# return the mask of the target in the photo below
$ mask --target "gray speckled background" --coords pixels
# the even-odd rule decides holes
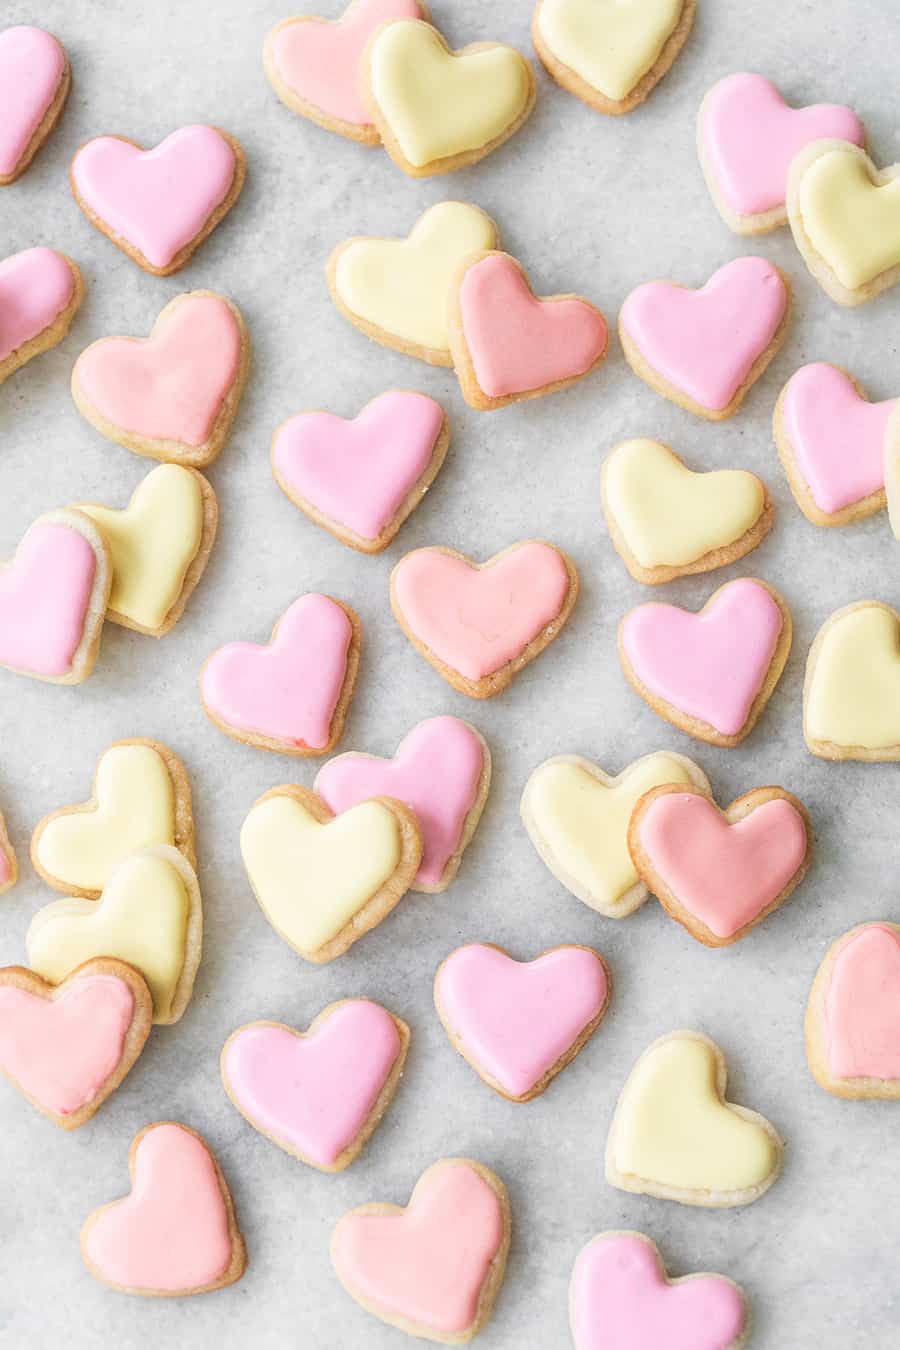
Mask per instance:
[[[208,572],[177,629],[160,642],[109,626],[95,675],[73,690],[0,675],[0,796],[22,864],[22,881],[2,902],[0,961],[23,961],[27,922],[50,896],[27,864],[29,832],[46,811],[87,796],[96,755],[115,737],[158,736],[185,758],[194,786],[207,938],[193,1003],[179,1026],[157,1029],[126,1084],[86,1128],[66,1136],[0,1084],[0,1346],[178,1346],[400,1350],[403,1335],[364,1314],[340,1289],[327,1258],[330,1229],[344,1209],[373,1198],[404,1201],[421,1169],[444,1154],[472,1154],[498,1170],[510,1187],[516,1226],[508,1273],[483,1350],[567,1346],[566,1287],[575,1253],[595,1231],[635,1226],[657,1239],[674,1273],[718,1268],[744,1284],[753,1302],[756,1350],[881,1349],[898,1344],[899,1106],[843,1103],[824,1095],[806,1072],[801,1021],[808,986],[829,940],[862,919],[899,917],[897,766],[828,766],[806,754],[799,701],[806,650],[818,626],[835,607],[869,595],[898,603],[898,552],[884,518],[832,533],[807,524],[789,495],[770,436],[776,391],[799,364],[817,358],[849,366],[878,398],[900,393],[900,291],[856,311],[839,310],[811,283],[785,230],[755,246],[793,276],[797,308],[785,347],[732,422],[706,425],[658,397],[628,372],[617,346],[600,373],[569,393],[487,415],[466,409],[452,376],[369,344],[331,309],[322,267],[333,244],[352,233],[403,234],[425,206],[452,195],[487,208],[542,292],[582,290],[614,317],[628,289],[658,275],[698,284],[722,262],[754,248],[728,233],[708,199],[694,152],[694,114],[709,84],[737,68],[766,72],[797,102],[845,98],[863,115],[879,162],[900,155],[897,73],[900,27],[895,0],[702,0],[694,36],[647,106],[624,119],[602,119],[540,75],[537,110],[515,140],[477,167],[444,180],[409,181],[381,154],[339,140],[292,116],[274,97],[260,68],[263,34],[290,9],[274,0],[6,0],[2,22],[36,22],[57,31],[71,54],[75,86],[61,126],[21,183],[0,191],[0,256],[40,242],[66,249],[83,265],[88,296],[67,340],[0,389],[0,557],[39,512],[81,498],[121,504],[152,465],[101,439],[73,408],[67,381],[77,352],[102,334],[146,332],[164,302],[185,289],[212,286],[240,304],[252,333],[255,364],[231,441],[210,474],[221,503],[221,529]],[[198,668],[210,649],[232,637],[263,638],[288,602],[307,588],[335,592],[358,608],[366,636],[360,681],[342,747],[388,753],[416,720],[444,711],[470,717],[491,742],[496,770],[490,801],[455,886],[440,898],[409,897],[383,926],[329,968],[307,966],[268,928],[239,864],[238,826],[254,797],[279,781],[312,781],[317,767],[235,745],[206,722],[195,691]],[[660,436],[698,467],[745,465],[764,475],[777,502],[777,527],[758,552],[737,567],[651,592],[693,607],[728,576],[754,572],[781,587],[794,612],[795,647],[786,674],[752,738],[736,751],[703,747],[666,725],[625,685],[614,650],[615,626],[625,610],[652,594],[630,579],[607,538],[597,497],[600,461],[620,437]],[[651,903],[625,922],[604,921],[567,894],[541,865],[518,819],[518,799],[529,770],[553,752],[583,752],[611,771],[660,746],[697,756],[723,804],[757,783],[781,782],[806,800],[818,831],[816,865],[787,908],[735,949],[705,951]],[[412,1050],[399,1096],[366,1154],[337,1178],[306,1169],[256,1135],[227,1103],[217,1078],[219,1046],[240,1021],[267,1016],[304,1026],[326,1002],[351,993],[380,998],[412,1024]],[[603,1143],[618,1091],[634,1059],[653,1037],[682,1025],[708,1031],[728,1053],[733,1098],[767,1113],[788,1141],[785,1175],[761,1202],[744,1210],[705,1212],[616,1192],[602,1181]],[[584,593],[566,634],[499,699],[481,706],[452,691],[412,650],[390,616],[386,581],[402,551],[441,542],[484,557],[530,534],[546,535],[573,553]],[[143,1301],[108,1292],[81,1268],[77,1233],[90,1208],[126,1190],[128,1142],[144,1123],[169,1116],[190,1122],[215,1146],[234,1192],[251,1259],[247,1276],[229,1291],[185,1302]],[[610,960],[617,981],[612,1012],[592,1044],[542,1099],[522,1108],[498,1099],[450,1049],[430,1003],[433,970],[457,943],[496,941],[523,958],[561,941],[596,943]],[[350,552],[295,511],[272,482],[267,455],[272,429],[294,410],[325,406],[346,415],[389,386],[414,386],[443,400],[452,418],[452,446],[440,479],[387,554],[373,559]],[[93,134],[116,131],[149,145],[186,121],[216,121],[244,141],[250,172],[241,202],[185,271],[164,281],[144,274],[88,224],[70,198],[65,174],[75,148]],[[530,50],[528,0],[434,0],[435,18],[453,44],[504,38]]]

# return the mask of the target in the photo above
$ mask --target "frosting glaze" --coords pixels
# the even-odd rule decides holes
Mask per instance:
[[[553,55],[576,73],[590,86],[612,101],[623,101],[657,61],[666,42],[680,22],[685,0],[542,0],[538,21],[540,33]]]
[[[886,1080],[900,1080],[900,941],[893,928],[870,923],[849,936],[840,946],[832,962],[824,1003],[824,1029],[827,1059],[831,1074],[838,1079],[871,1078]]]
[[[0,816],[0,894],[9,888],[14,884],[16,877],[16,870],[14,854],[6,834],[5,827]]]
[[[655,374],[703,408],[718,412],[727,409],[749,378],[755,364],[772,343],[787,313],[789,298],[787,287],[777,268],[762,257],[738,257],[718,270],[698,291],[662,280],[643,284],[627,296],[620,313],[620,325]]]
[[[72,302],[75,290],[75,280],[72,268],[62,255],[49,248],[35,247],[14,254],[0,262],[0,362],[55,323]]]
[[[138,251],[153,267],[164,268],[200,233],[210,216],[229,194],[237,171],[235,152],[228,140],[214,127],[191,124],[172,133],[154,148],[146,151],[117,136],[101,136],[87,142],[75,155],[71,170],[72,182],[82,203],[110,231]]]
[[[805,694],[804,722],[808,740],[873,751],[885,750],[900,744],[900,628],[895,612],[876,602],[865,602],[834,614],[824,625],[810,653]]]
[[[66,59],[61,45],[51,34],[39,28],[22,25],[8,28],[0,33],[0,176],[13,175],[55,99],[66,69]]]
[[[747,722],[756,699],[766,680],[785,623],[779,606],[762,583],[742,577],[719,588],[700,613],[691,613],[669,604],[647,603],[632,610],[621,623],[620,642],[633,672],[649,692],[685,714],[706,723],[722,736],[737,736]]]
[[[841,285],[851,291],[865,287],[882,273],[900,265],[900,177],[892,176],[888,182],[877,171],[868,156],[859,149],[832,146],[811,161],[800,173],[796,186],[799,221],[810,245],[834,273]]]
[[[59,678],[71,673],[88,623],[97,570],[97,557],[90,541],[84,534],[66,524],[44,518],[31,525],[20,544],[12,562],[0,567],[0,665],[44,677]]]
[[[457,949],[441,964],[435,982],[435,998],[442,1021],[455,1045],[492,1084],[513,1099],[525,1099],[572,1049],[606,1007],[609,991],[607,975],[602,961],[589,948],[561,945],[530,962],[519,962],[491,945],[473,944]]]

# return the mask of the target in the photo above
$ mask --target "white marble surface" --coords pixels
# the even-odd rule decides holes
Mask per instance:
[[[486,207],[541,291],[582,290],[614,317],[628,289],[658,275],[698,284],[723,261],[753,249],[722,226],[707,196],[694,151],[694,113],[713,80],[742,67],[770,74],[796,102],[843,98],[857,105],[881,163],[900,155],[896,0],[703,0],[690,44],[645,108],[622,120],[600,118],[543,77],[534,117],[510,144],[476,168],[447,179],[407,181],[385,156],[327,136],[278,104],[260,68],[263,34],[289,10],[272,0],[6,0],[2,22],[38,22],[58,32],[73,59],[74,89],[61,126],[22,182],[0,191],[0,256],[39,242],[67,249],[84,268],[88,297],[68,339],[0,389],[0,557],[40,511],[85,497],[121,505],[150,465],[100,438],[76,413],[67,385],[75,355],[105,333],[145,333],[164,302],[186,288],[215,287],[240,304],[252,333],[255,364],[231,442],[210,474],[221,502],[221,529],[208,572],[176,631],[159,642],[110,626],[94,677],[72,690],[0,675],[0,796],[22,864],[22,882],[2,903],[0,961],[22,962],[28,920],[51,897],[27,864],[29,831],[49,809],[87,796],[96,755],[115,737],[158,736],[183,755],[193,777],[207,937],[193,1004],[178,1027],[157,1030],[126,1084],[85,1129],[65,1136],[0,1084],[0,1347],[139,1345],[400,1349],[402,1335],[365,1315],[341,1290],[328,1262],[329,1231],[344,1209],[373,1198],[404,1201],[421,1169],[445,1154],[470,1154],[493,1166],[509,1183],[516,1226],[508,1273],[483,1350],[567,1346],[566,1288],[575,1253],[595,1231],[635,1227],[656,1238],[675,1273],[718,1268],[745,1285],[753,1304],[755,1350],[868,1350],[898,1343],[898,1168],[898,1107],[827,1098],[806,1072],[802,1026],[806,991],[828,942],[859,920],[897,917],[898,767],[830,766],[808,756],[801,737],[800,696],[806,648],[832,609],[867,595],[898,603],[898,552],[882,516],[843,532],[808,525],[790,498],[771,439],[770,414],[779,387],[804,360],[827,359],[850,367],[878,398],[900,393],[900,291],[856,312],[837,309],[808,278],[786,230],[755,246],[793,276],[797,306],[786,345],[739,415],[723,426],[702,423],[658,397],[628,372],[617,345],[603,370],[571,393],[485,415],[466,409],[450,371],[433,370],[368,343],[331,309],[322,267],[333,244],[352,233],[403,234],[425,206],[452,195]],[[254,797],[279,781],[312,781],[317,767],[235,745],[207,723],[197,699],[196,674],[208,651],[230,637],[263,638],[287,602],[306,589],[330,590],[356,606],[365,626],[364,666],[342,747],[388,753],[416,720],[444,711],[470,717],[492,743],[496,774],[488,807],[455,886],[441,898],[409,897],[381,928],[328,968],[305,966],[267,926],[239,865],[238,826]],[[786,674],[751,740],[735,751],[702,747],[665,724],[624,684],[613,643],[620,615],[650,594],[630,579],[608,540],[598,502],[599,467],[609,446],[632,434],[664,438],[697,467],[744,465],[764,475],[777,502],[777,528],[760,550],[735,568],[652,592],[694,607],[726,577],[753,572],[781,587],[793,610],[796,642]],[[602,920],[567,894],[540,864],[517,817],[527,773],[550,753],[590,754],[610,771],[659,746],[697,755],[723,804],[755,784],[781,782],[806,800],[818,831],[814,870],[784,910],[735,949],[705,951],[651,903],[624,923]],[[351,993],[380,998],[412,1024],[413,1046],[400,1094],[366,1154],[337,1178],[304,1168],[257,1136],[227,1103],[218,1079],[218,1049],[237,1023],[262,1016],[305,1025],[326,1002]],[[787,1139],[786,1173],[766,1197],[746,1210],[705,1212],[616,1192],[602,1180],[602,1149],[617,1093],[635,1057],[657,1034],[682,1026],[706,1030],[728,1053],[734,1099],[766,1112]],[[387,607],[388,571],[406,548],[442,542],[483,557],[534,533],[564,545],[582,569],[583,595],[566,635],[498,700],[478,706],[448,688],[403,639]],[[77,1234],[88,1211],[126,1190],[128,1142],[144,1123],[174,1116],[201,1130],[217,1151],[234,1192],[251,1259],[246,1277],[231,1290],[186,1302],[144,1301],[110,1293],[82,1269]],[[542,1099],[522,1108],[498,1099],[450,1049],[430,1003],[433,970],[454,945],[482,938],[525,958],[561,941],[596,943],[615,970],[615,1005],[593,1043]],[[389,386],[414,386],[443,400],[452,418],[453,442],[442,476],[386,556],[372,559],[350,552],[295,511],[272,482],[267,455],[272,429],[294,410],[325,406],[346,415]],[[250,172],[241,202],[182,274],[164,281],[144,274],[86,222],[67,191],[67,163],[82,140],[109,131],[154,144],[178,124],[217,122],[244,141]],[[529,48],[527,0],[434,0],[435,18],[455,45],[490,36]]]

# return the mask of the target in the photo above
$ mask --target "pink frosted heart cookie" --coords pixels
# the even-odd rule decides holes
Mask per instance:
[[[364,553],[379,553],[389,546],[404,521],[420,503],[443,464],[449,442],[449,422],[440,404],[424,394],[393,389],[374,398],[350,421],[325,411],[304,412],[289,419],[276,430],[271,449],[272,472],[280,488],[311,519],[350,546]]]
[[[806,1015],[806,1047],[809,1068],[820,1085],[834,1095],[846,1098],[874,1098],[900,1100],[900,925],[888,922],[874,922],[859,925],[837,939],[830,947],[817,972],[809,997]]]
[[[0,896],[10,889],[15,885],[18,878],[18,866],[16,854],[8,833],[6,823],[1,811],[0,813]]]
[[[83,145],[72,161],[70,179],[73,196],[90,221],[145,270],[161,277],[180,270],[233,206],[242,189],[246,171],[245,154],[238,140],[215,127],[191,124],[172,133],[150,151],[122,136],[99,136]]]
[[[626,614],[619,627],[619,655],[627,680],[658,714],[700,740],[734,747],[750,733],[779,680],[790,650],[792,631],[790,613],[782,597],[771,587],[757,579],[741,578],[719,587],[697,614],[670,604],[646,603]]]
[[[132,1187],[130,1195],[97,1208],[86,1220],[81,1231],[81,1253],[86,1266],[97,1279],[124,1293],[152,1296],[180,1296],[216,1290],[238,1281],[245,1271],[247,1256],[228,1185],[211,1149],[195,1131],[180,1123],[165,1121],[145,1126],[134,1139],[128,1156]]]
[[[45,247],[34,247],[10,256],[0,262],[0,384],[11,374],[36,356],[62,342],[83,299],[84,289],[79,266],[65,255]]]
[[[68,95],[71,81],[70,65],[65,50],[53,35],[39,28],[22,25],[8,28],[0,33],[0,186],[10,184],[23,174],[58,122]]]
[[[221,1079],[231,1101],[252,1126],[291,1155],[325,1172],[340,1172],[355,1159],[375,1131],[398,1088],[409,1044],[409,1027],[378,1004],[365,999],[345,999],[325,1007],[304,1034],[277,1022],[253,1022],[237,1029],[226,1042],[221,1055]]]
[[[524,1103],[544,1092],[551,1082],[577,1055],[596,1030],[605,1015],[611,994],[611,977],[602,956],[585,946],[559,946],[528,962],[517,962],[498,946],[473,943],[457,949],[439,966],[434,983],[434,998],[439,1017],[453,1045],[489,1086],[511,1101]]]
[[[351,1296],[374,1316],[412,1335],[439,1342],[461,1344],[470,1341],[489,1319],[505,1270],[511,1226],[508,1196],[503,1182],[485,1166],[465,1158],[449,1158],[433,1164],[420,1176],[407,1207],[383,1203],[367,1203],[345,1214],[335,1228],[331,1245],[332,1260],[339,1279]]]
[[[784,274],[764,258],[742,257],[723,266],[698,290],[664,280],[642,284],[628,295],[620,312],[619,333],[626,359],[634,372],[664,396],[697,415],[712,420],[724,420],[736,412],[754,382],[763,374],[784,340],[790,308],[790,286]]]

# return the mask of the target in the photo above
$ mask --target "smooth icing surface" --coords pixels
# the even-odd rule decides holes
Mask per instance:
[[[339,1222],[332,1241],[332,1256],[339,1275],[356,1295],[383,1312],[448,1335],[464,1331],[475,1321],[480,1292],[503,1239],[503,1217],[500,1201],[494,1190],[474,1169],[461,1161],[438,1167],[417,1188],[409,1207],[399,1213],[349,1213]]]
[[[751,579],[742,578],[726,584],[701,613],[690,613],[674,605],[655,603],[642,604],[627,615],[621,627],[621,641],[634,674],[651,694],[690,716],[707,723],[723,736],[737,735],[745,725],[753,703],[764,683],[783,627],[781,609],[763,585]]]
[[[160,627],[181,594],[187,570],[199,551],[203,529],[204,507],[200,484],[193,472],[174,464],[162,464],[149,473],[135,490],[127,508],[121,510],[90,504],[78,507],[95,521],[110,549],[114,569],[108,607],[148,628]]]
[[[746,256],[722,266],[698,291],[664,281],[644,283],[626,297],[619,320],[647,363],[669,385],[705,408],[719,412],[729,405],[750,374],[753,365],[772,342],[786,312],[789,294],[778,270],[762,257]]]
[[[481,569],[469,562],[434,549],[420,549],[408,555],[397,565],[392,580],[394,594],[406,625],[440,660],[467,679],[480,680],[510,663],[561,614],[569,589],[569,575],[559,551],[539,541],[527,541],[509,550]]]
[[[13,865],[11,847],[4,841],[0,839],[0,887],[5,887],[11,882],[13,874]]]
[[[635,1233],[612,1233],[595,1239],[580,1251],[574,1268],[571,1294],[573,1334],[577,1350],[728,1350],[745,1330],[747,1318],[740,1290],[729,1281],[714,1275],[693,1276],[669,1284],[652,1242]]]
[[[798,467],[817,506],[822,512],[835,513],[884,488],[884,444],[888,419],[899,400],[893,399],[872,403],[861,397],[846,374],[833,366],[820,362],[803,366],[792,376],[785,389],[782,411],[784,426]]]
[[[582,299],[542,300],[534,296],[520,268],[506,255],[490,255],[466,270],[459,292],[459,305],[465,341],[479,386],[489,397],[500,397],[535,389],[586,373],[605,351],[609,335],[603,315]]]
[[[900,942],[895,930],[871,923],[843,942],[833,961],[824,1002],[824,1032],[829,1070],[834,1077],[842,1079],[869,1077],[887,1080],[900,1079]]]
[[[0,33],[0,175],[8,175],[14,172],[55,97],[65,69],[65,57],[60,45],[52,35],[39,28],[21,25],[8,28]]]
[[[602,963],[593,953],[582,947],[558,947],[531,962],[518,962],[493,946],[474,944],[457,949],[441,966],[436,989],[445,1022],[458,1047],[511,1096],[524,1096],[543,1078],[599,1014],[607,998],[607,977]]]
[[[142,745],[113,745],[104,752],[98,763],[95,782],[96,810],[58,815],[42,829],[36,848],[36,857],[45,870],[68,885],[89,890],[102,890],[115,866],[130,854],[157,845],[175,845],[175,792],[166,763],[153,747]]]
[[[740,470],[721,470],[703,473],[692,472],[660,443],[646,438],[621,443],[607,461],[604,476],[604,492],[607,506],[629,551],[643,568],[688,565],[711,551],[728,546],[742,537],[758,520],[766,504],[763,485],[754,474]]]
[[[258,1023],[244,1028],[230,1040],[223,1066],[233,1097],[254,1124],[279,1142],[321,1166],[329,1168],[360,1133],[370,1117],[402,1048],[395,1021],[382,1006],[364,999],[352,999],[335,1009],[311,1032],[301,1037],[284,1027]]]
[[[0,987],[0,1065],[36,1102],[59,1115],[68,1115],[91,1102],[118,1066],[134,1009],[133,993],[125,981],[111,975],[90,975],[78,980],[52,1001],[13,986]]]
[[[70,171],[80,198],[109,230],[140,252],[153,267],[167,267],[178,253],[198,235],[211,214],[227,196],[235,176],[235,154],[229,142],[214,127],[191,124],[172,133],[151,150],[142,150],[117,136],[100,136],[90,141],[77,152]]]
[[[774,83],[759,74],[736,73],[718,82],[707,95],[703,109],[702,144],[714,174],[718,191],[731,211],[743,216],[761,214],[784,206],[791,159],[814,140],[830,138],[844,140],[863,146],[866,132],[859,118],[848,106],[821,104],[794,109],[787,104]]]
[[[369,402],[352,421],[327,412],[309,412],[291,418],[279,428],[272,451],[274,467],[285,484],[329,519],[367,539],[375,539],[397,515],[406,498],[428,466],[444,420],[442,406],[426,395],[405,391],[388,391]]]
[[[805,170],[799,184],[799,210],[803,228],[814,249],[827,263],[843,286],[851,290],[863,287],[883,272],[900,264],[900,177],[880,186],[872,182],[866,158],[849,150],[832,149],[820,156]]]
[[[829,625],[819,649],[812,678],[807,689],[805,719],[808,734],[812,739],[877,750],[900,743],[900,636],[895,615],[880,606],[871,605],[853,609]]]
[[[335,286],[341,300],[353,314],[410,344],[448,351],[447,306],[451,280],[467,255],[495,247],[495,229],[487,216],[476,207],[453,201],[439,203],[423,213],[406,239],[360,238],[342,250],[336,265]]]
[[[275,637],[266,645],[236,641],[219,648],[206,663],[201,678],[203,700],[215,717],[235,729],[315,749],[328,744],[332,720],[344,683],[353,628],[345,610],[327,596],[311,593],[296,599],[279,620]]]
[[[96,571],[96,556],[90,543],[77,529],[49,521],[33,523],[23,538],[11,563],[0,567],[0,664],[38,675],[57,677],[69,674],[84,633]]]
[[[255,893],[271,924],[297,949],[314,953],[337,935],[392,876],[401,858],[400,826],[394,813],[377,801],[364,802],[325,824],[320,824],[299,802],[287,796],[276,796],[255,804],[244,821],[240,838],[242,857]]]
[[[643,814],[638,842],[655,872],[660,876],[682,906],[721,939],[731,937],[760,914],[779,895],[801,866],[808,846],[805,824],[798,810],[786,799],[774,799],[760,804],[740,820],[729,824],[715,805],[702,795],[672,793],[657,798]]]
[[[232,1255],[227,1213],[216,1170],[208,1150],[196,1137],[175,1123],[164,1123],[151,1127],[141,1140],[134,1155],[132,1189],[128,1196],[95,1213],[83,1238],[85,1256],[106,1280],[133,1289],[146,1289],[172,1293],[213,1283],[227,1271]]]
[[[623,100],[657,61],[665,44],[680,20],[685,0],[542,0],[539,21],[541,35],[555,57],[601,94],[614,101]]]
[[[72,270],[62,255],[49,248],[35,247],[13,254],[0,262],[0,361],[4,360],[19,348],[51,326],[72,300],[75,284]],[[2,80],[0,80],[0,97],[2,97]]]
[[[209,437],[238,374],[241,350],[241,332],[232,309],[217,296],[187,294],[162,312],[149,338],[112,337],[95,342],[78,357],[73,374],[81,392],[106,421],[127,432],[152,439],[169,440],[191,447],[202,446]]]
[[[478,795],[484,764],[482,741],[464,721],[445,715],[420,722],[402,741],[394,757],[387,760],[364,754],[346,753],[328,762],[319,772],[314,788],[337,815],[373,796],[389,796],[403,802],[415,812],[423,838],[423,856],[413,884],[439,885],[448,862],[459,848],[468,815]]]

